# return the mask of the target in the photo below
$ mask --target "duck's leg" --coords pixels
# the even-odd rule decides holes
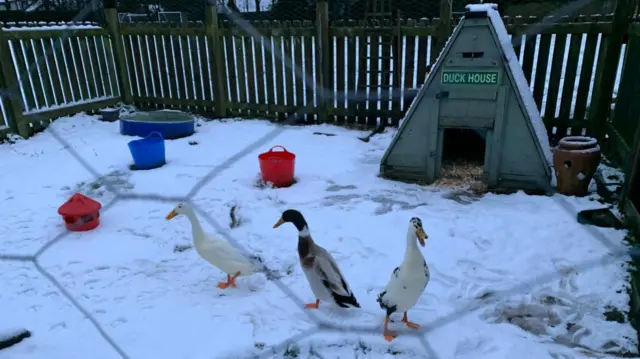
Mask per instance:
[[[235,282],[235,280],[240,274],[240,272],[238,272],[233,276],[227,274],[227,281],[225,282],[219,282],[217,286],[221,289],[226,289],[229,287],[237,288],[237,286]]]
[[[416,323],[414,323],[408,320],[407,316],[407,312],[404,312],[403,318],[401,322],[406,324],[407,327],[414,329],[420,328],[420,325]]]
[[[305,304],[304,308],[307,309],[318,309],[319,307],[320,300],[318,299],[316,299],[315,303],[313,303]]]
[[[387,342],[390,342],[398,336],[397,332],[388,330],[388,326],[390,319],[388,315],[385,318],[384,324],[384,328],[383,333],[384,337]]]
[[[235,282],[235,280],[239,275],[240,277],[241,272],[238,271],[234,276],[229,277],[228,282],[231,287],[236,288],[237,288],[237,286]]]

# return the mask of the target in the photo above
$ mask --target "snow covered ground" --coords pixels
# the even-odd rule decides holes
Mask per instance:
[[[270,347],[314,328],[316,323],[295,302],[261,274],[238,280],[238,289],[222,291],[215,286],[224,275],[199,258],[193,250],[174,251],[174,247],[191,243],[191,230],[184,216],[167,222],[164,217],[176,204],[141,200],[120,201],[102,213],[101,226],[92,232],[68,234],[41,256],[40,263],[97,321],[130,358],[210,359],[260,357],[273,358],[428,358],[428,353],[417,338],[404,333],[389,345],[380,334],[384,314],[374,300],[402,259],[408,219],[419,215],[429,236],[424,253],[433,277],[417,307],[409,312],[410,319],[426,327],[456,313],[466,313],[432,328],[426,337],[439,358],[587,358],[594,352],[636,350],[636,333],[629,323],[605,321],[605,312],[629,310],[626,283],[627,264],[620,260],[585,271],[575,265],[605,256],[608,248],[592,237],[558,201],[567,200],[576,210],[596,206],[590,199],[490,194],[479,197],[448,189],[391,182],[377,177],[379,161],[394,132],[388,132],[365,143],[356,139],[363,133],[324,125],[291,128],[221,173],[197,193],[195,203],[228,229],[230,208],[237,204],[241,225],[220,235],[230,235],[282,275],[281,282],[304,303],[313,299],[298,262],[296,249],[297,233],[292,225],[271,229],[285,208],[298,208],[306,217],[315,240],[334,254],[363,308],[346,311],[324,304],[315,314],[324,322],[350,327],[374,327],[375,332],[322,330],[275,352]],[[103,176],[97,181],[48,130],[28,140],[0,146],[0,219],[0,254],[32,254],[65,230],[56,208],[78,189],[107,205],[114,196],[104,190],[106,185],[125,193],[183,196],[214,167],[278,126],[265,121],[218,121],[203,123],[193,137],[166,142],[168,165],[157,170],[131,172],[127,137],[118,135],[118,124],[98,122],[95,117],[81,115],[58,120],[50,126]],[[120,357],[83,315],[31,263],[0,261],[0,325],[27,328],[34,336],[0,353],[0,359],[111,359]],[[257,154],[280,144],[297,155],[296,174],[299,182],[287,190],[255,187],[258,170]],[[552,273],[552,281],[533,282],[507,298],[489,295]],[[597,229],[618,245],[622,243],[625,231]],[[314,135],[318,131],[336,136]]]

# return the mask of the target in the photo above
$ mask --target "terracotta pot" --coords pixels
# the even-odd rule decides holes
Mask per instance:
[[[565,195],[584,196],[588,194],[588,189],[590,182],[594,175],[601,160],[601,150],[595,138],[580,136],[569,136],[561,139],[553,151],[553,158],[557,182],[557,191]]]

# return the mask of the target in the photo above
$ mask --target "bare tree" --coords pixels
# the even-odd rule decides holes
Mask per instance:
[[[261,4],[261,0],[255,0],[255,10],[256,12],[260,12],[261,10],[260,6]]]
[[[236,4],[236,0],[228,0],[227,3],[227,7],[232,11],[236,12],[240,12],[240,11]]]

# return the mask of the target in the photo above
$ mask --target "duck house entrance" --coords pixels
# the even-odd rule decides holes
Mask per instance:
[[[439,178],[464,183],[468,183],[483,180],[486,146],[486,130],[476,129],[442,128],[442,145]]]

